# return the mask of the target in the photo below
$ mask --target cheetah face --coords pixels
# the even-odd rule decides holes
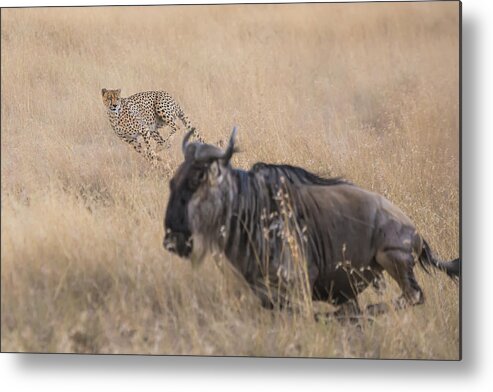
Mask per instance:
[[[119,111],[121,103],[121,97],[120,95],[121,91],[120,89],[112,90],[102,89],[102,97],[104,105],[106,106],[109,111],[116,113]]]

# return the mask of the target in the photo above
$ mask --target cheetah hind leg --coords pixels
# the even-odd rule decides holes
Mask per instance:
[[[166,140],[161,136],[157,130],[156,128],[155,130],[151,132],[151,136],[155,141],[157,145],[156,150],[156,152],[158,152],[164,149],[168,149],[170,148],[170,144],[168,140]]]
[[[177,132],[177,127],[175,123],[172,119],[168,119],[167,123],[166,123],[170,128],[171,126],[171,130],[168,136],[164,139],[163,138],[164,143],[164,147],[168,149],[170,148],[171,144],[170,145],[170,140],[171,136]]]

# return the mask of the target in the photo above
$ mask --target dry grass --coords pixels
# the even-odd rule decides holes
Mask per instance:
[[[2,71],[1,110],[1,301],[2,351],[19,351],[231,355],[457,359],[459,355],[459,287],[441,274],[417,274],[428,301],[424,306],[382,316],[360,328],[316,322],[309,317],[263,310],[241,281],[219,270],[211,258],[199,272],[191,271],[190,264],[167,253],[162,246],[162,220],[168,196],[167,173],[150,167],[146,161],[112,134],[101,102],[100,89],[121,87],[124,96],[144,90],[166,89],[176,98],[209,141],[225,138],[236,124],[243,153],[234,158],[235,165],[245,168],[259,160],[297,164],[323,175],[343,175],[362,186],[386,195],[409,215],[438,254],[444,258],[458,257],[459,237],[458,3],[405,4],[205,6],[134,8],[3,9],[1,16]],[[181,160],[178,134],[166,159],[174,169]],[[369,289],[363,296],[363,303],[381,299]],[[382,298],[388,300],[399,293],[392,284]]]

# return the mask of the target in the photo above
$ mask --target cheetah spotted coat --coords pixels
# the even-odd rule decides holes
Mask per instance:
[[[121,89],[113,90],[102,89],[102,94],[103,102],[106,107],[110,123],[115,133],[124,141],[132,145],[137,152],[144,154],[146,158],[152,161],[160,160],[153,149],[151,148],[150,139],[154,139],[157,144],[159,151],[163,148],[169,148],[169,139],[177,130],[176,120],[180,119],[188,130],[192,130],[190,122],[180,107],[172,97],[166,91],[151,91],[138,93],[126,98],[121,98]],[[171,128],[170,134],[165,139],[159,134],[158,129],[166,125]],[[203,140],[195,129],[194,134],[201,142]],[[144,150],[138,137],[141,136],[145,145]]]

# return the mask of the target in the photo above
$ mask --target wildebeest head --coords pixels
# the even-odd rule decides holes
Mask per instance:
[[[188,143],[193,131],[188,132],[183,141],[182,148],[185,160],[178,168],[170,182],[170,195],[165,217],[165,234],[163,245],[169,251],[176,253],[181,257],[190,258],[194,266],[198,265],[203,259],[207,251],[207,241],[203,241],[203,234],[207,232],[208,228],[218,227],[219,221],[223,220],[227,203],[225,203],[230,187],[230,160],[235,150],[234,146],[236,133],[234,128],[229,143],[225,151],[215,146],[196,142]]]

